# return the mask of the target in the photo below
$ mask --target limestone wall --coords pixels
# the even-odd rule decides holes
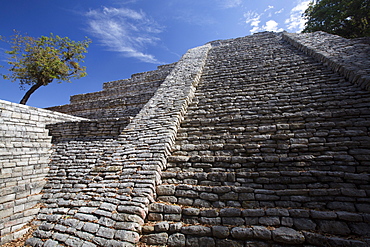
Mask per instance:
[[[46,182],[45,178],[49,169],[49,160],[51,152],[51,139],[45,125],[59,122],[83,120],[80,118],[71,116],[0,100],[0,228],[1,244],[18,237],[29,229],[24,226],[32,220],[39,210],[39,205],[41,197],[40,192]]]

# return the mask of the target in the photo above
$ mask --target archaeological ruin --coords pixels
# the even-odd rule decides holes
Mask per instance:
[[[41,109],[0,100],[0,245],[5,244],[24,235],[35,224],[37,228],[26,242],[26,246],[41,247],[96,247],[167,246],[171,247],[200,246],[214,247],[345,246],[370,246],[370,39],[347,39],[321,32],[302,34],[263,32],[240,38],[214,41],[187,51],[177,63],[159,66],[157,70],[132,75],[129,79],[104,83],[102,91],[71,96],[70,104]]]

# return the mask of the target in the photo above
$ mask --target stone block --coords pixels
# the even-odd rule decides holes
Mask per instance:
[[[195,226],[186,226],[182,227],[181,232],[182,233],[186,235],[190,235],[205,236],[212,236],[212,232],[211,228],[203,226],[197,225],[193,225]]]
[[[116,230],[114,229],[101,226],[97,232],[96,231],[96,236],[102,237],[108,239],[112,239],[114,237]]]
[[[351,232],[362,237],[370,238],[370,223],[366,223],[358,222],[355,223],[350,223],[348,224],[351,230]]]
[[[149,212],[154,212],[159,213],[163,212],[164,208],[164,205],[166,204],[160,203],[153,203],[151,204],[150,204],[148,208]]]
[[[133,231],[119,230],[118,229],[115,233],[114,238],[115,239],[132,243],[136,243],[138,242],[140,237],[138,233]]]
[[[156,224],[155,224],[154,228],[155,232],[165,232],[169,230],[169,223],[167,222],[160,222]]]
[[[166,245],[168,240],[168,234],[163,232],[162,233],[158,233],[146,235],[142,236],[141,241],[149,245]]]
[[[235,227],[231,229],[230,233],[232,237],[236,239],[243,240],[249,239],[253,237],[253,233],[252,228],[245,228],[239,227]]]
[[[270,240],[271,238],[271,231],[266,228],[267,227],[261,226],[253,226],[252,228],[253,236],[258,239],[265,240]]]
[[[82,246],[83,242],[81,239],[74,237],[70,237],[65,241],[67,242],[65,242],[67,246],[74,246],[72,247],[77,246],[75,247],[79,246]]]
[[[346,236],[350,234],[351,232],[351,231],[346,223],[339,221],[332,221],[326,220],[322,220],[318,222],[318,230],[324,233],[327,233],[337,235],[342,235]]]
[[[83,231],[86,231],[92,233],[96,233],[98,231],[100,226],[99,225],[99,224],[88,222],[86,222],[82,228]]]
[[[335,219],[337,218],[337,214],[335,212],[331,211],[323,211],[311,210],[310,213],[312,218],[317,219]]]
[[[277,242],[287,244],[301,244],[305,242],[305,238],[303,234],[290,228],[282,227],[281,227],[272,231],[272,239]]]
[[[194,216],[199,215],[200,211],[200,209],[198,208],[193,208],[189,207],[191,208],[185,208],[182,210],[182,214],[185,215]]]
[[[212,232],[213,237],[220,238],[218,239],[227,238],[229,236],[230,232],[228,227],[216,225],[211,227],[212,231]]]
[[[199,247],[216,247],[215,242],[215,240],[213,238],[209,237],[200,237],[199,240]]]
[[[275,226],[280,225],[280,221],[279,217],[267,216],[263,216],[265,217],[260,217],[259,220],[259,224],[267,226]]]
[[[254,217],[263,216],[265,215],[265,210],[263,209],[246,209],[242,211],[242,215],[248,217],[252,217],[250,216]]]
[[[236,208],[224,208],[220,210],[219,215],[222,217],[226,217],[241,216],[241,210]]]
[[[311,219],[305,218],[294,218],[293,220],[293,224],[296,229],[301,230],[315,230],[316,228],[316,223],[314,223]]]
[[[42,245],[45,247],[57,247],[59,243],[56,241],[49,239]]]
[[[179,222],[175,223],[171,223],[170,225],[169,232],[171,233],[176,232],[180,232],[181,229],[183,224],[182,222]]]
[[[163,196],[165,195],[170,196],[175,194],[176,187],[174,186],[176,185],[158,185],[156,191],[157,189],[157,193],[159,196]]]
[[[222,218],[220,217],[215,217],[211,218],[205,217],[201,217],[200,216],[199,221],[201,224],[210,225],[220,225],[222,221]]]
[[[163,214],[163,220],[168,221],[180,221],[182,217],[182,215],[180,214]]]
[[[174,205],[167,205],[166,203],[163,207],[163,212],[169,214],[181,214],[181,210],[182,211],[180,206]]]
[[[170,247],[185,247],[186,243],[186,238],[184,234],[179,233],[175,233],[175,234],[170,235],[168,239],[167,244]]]

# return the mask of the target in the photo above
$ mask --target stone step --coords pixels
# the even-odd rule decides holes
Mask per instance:
[[[323,240],[337,241],[345,246],[351,246],[351,244],[358,244],[365,247],[366,242],[362,241],[370,227],[370,214],[360,214],[341,211],[324,211],[296,208],[270,208],[248,209],[231,207],[221,208],[187,207],[163,203],[151,203],[149,207],[147,222],[142,229],[143,235],[140,241],[150,245],[184,246],[181,242],[192,243],[196,246],[202,246],[198,241],[210,241],[210,246],[225,246],[221,244],[236,242],[238,247],[248,242],[252,243],[258,241],[270,242],[285,244],[313,244]],[[361,240],[350,240],[342,236],[356,236]]]
[[[146,82],[156,81],[160,80],[164,80],[166,76],[170,73],[177,63],[174,63],[165,65],[158,66],[157,70],[150,71],[139,73],[134,74],[128,79],[120,80],[109,82],[104,83],[103,86],[104,91],[105,89],[114,88],[122,86],[122,84],[128,85],[132,84],[133,86],[137,84],[137,83]]]
[[[189,206],[221,208],[227,206],[248,208],[265,207],[302,207],[314,209],[329,210],[342,210],[350,212],[355,212],[370,213],[369,207],[370,201],[368,197],[370,191],[367,185],[360,189],[353,187],[352,179],[346,182],[348,183],[335,181],[329,177],[322,177],[320,181],[312,182],[317,178],[308,176],[283,178],[265,176],[270,172],[260,173],[248,173],[249,177],[235,179],[236,174],[230,173],[226,173],[223,177],[216,173],[189,173],[182,174],[182,179],[166,178],[166,176],[173,176],[174,173],[163,174],[165,184],[158,186],[157,189],[158,200]],[[357,182],[365,184],[367,181],[361,181],[359,176]]]
[[[70,104],[80,104],[97,101],[98,100],[113,100],[117,98],[121,98],[131,97],[142,94],[143,91],[151,93],[154,93],[163,81],[164,80],[157,80],[159,81],[139,82],[134,85],[117,85],[116,87],[112,88],[105,89],[101,91],[90,93],[76,95],[70,96]]]
[[[82,117],[95,119],[100,118],[116,118],[128,116],[135,116],[146,103],[153,95],[153,93],[140,92],[142,93],[133,96],[118,98],[99,100],[89,102],[85,102],[66,105],[53,107],[49,108],[48,109],[65,113],[71,114]]]

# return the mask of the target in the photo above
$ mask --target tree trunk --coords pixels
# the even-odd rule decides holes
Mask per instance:
[[[33,93],[44,84],[39,82],[37,83],[30,88],[25,94],[21,101],[20,100],[20,104],[21,104],[25,105],[29,98],[32,93]]]

